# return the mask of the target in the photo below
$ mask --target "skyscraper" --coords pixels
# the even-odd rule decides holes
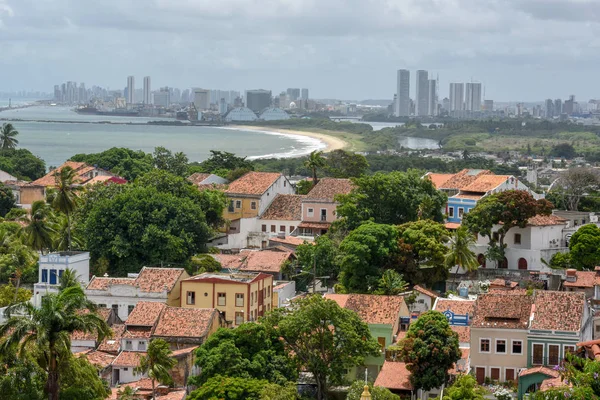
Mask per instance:
[[[466,87],[465,98],[466,96],[465,105],[465,110],[472,112],[477,112],[481,111],[481,83],[474,83],[466,83]]]
[[[428,110],[428,115],[433,116],[437,115],[437,103],[438,103],[437,99],[436,80],[432,79],[430,80],[429,81],[429,90],[428,95],[429,99]]]
[[[128,76],[127,81],[127,86],[126,101],[129,105],[135,103],[135,80],[134,76]]]
[[[294,102],[300,98],[300,89],[298,88],[289,88],[287,89],[287,93],[289,96],[291,101],[295,101]]]
[[[546,118],[553,118],[554,116],[554,104],[552,99],[546,99],[545,104],[545,108]]]
[[[415,101],[416,99],[415,114],[417,116],[425,116],[429,115],[429,87],[428,72],[424,70],[417,70],[416,75],[416,92]]]
[[[151,85],[151,79],[149,76],[145,76],[147,77],[144,77],[143,86],[143,103],[146,105],[150,105],[152,104]]]
[[[266,108],[270,106],[272,101],[272,96],[271,91],[260,89],[254,90],[246,90],[246,107],[247,107],[256,113],[260,113]]]
[[[559,116],[563,113],[562,102],[562,100],[560,99],[555,99],[554,104],[554,115]]]
[[[410,71],[405,69],[401,69],[397,71],[397,98],[395,108],[395,115],[399,117],[404,116],[410,116]]]
[[[455,113],[462,112],[463,108],[464,98],[464,83],[450,83],[450,111]]]
[[[210,108],[210,91],[205,89],[194,88],[194,97],[193,101],[195,106],[198,111],[207,110]]]
[[[301,91],[301,97],[303,101],[307,101],[309,98],[309,90],[306,88],[302,88]]]

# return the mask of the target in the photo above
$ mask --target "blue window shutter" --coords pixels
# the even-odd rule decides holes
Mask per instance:
[[[57,284],[57,270],[53,269],[51,270],[50,271],[50,284]]]
[[[41,282],[43,283],[47,283],[48,281],[48,270],[46,269],[42,269]]]

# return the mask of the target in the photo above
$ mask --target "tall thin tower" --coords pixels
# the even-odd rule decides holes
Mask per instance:
[[[126,101],[129,105],[135,103],[135,80],[134,76],[128,76],[127,81],[127,86]]]
[[[405,69],[401,69],[397,71],[397,94],[395,106],[395,115],[399,117],[402,116],[410,116],[410,99],[409,95],[410,85],[410,71]]]
[[[145,78],[144,76],[143,89],[143,103],[146,105],[150,105],[152,104],[151,91],[151,80],[150,76],[146,76]]]

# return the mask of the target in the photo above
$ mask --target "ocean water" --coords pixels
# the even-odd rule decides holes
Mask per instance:
[[[127,123],[143,123],[161,118],[146,118],[82,115],[75,113],[71,108],[52,106],[37,106],[27,108],[4,111],[0,112],[0,123],[11,122],[19,132],[19,147],[26,148],[45,161],[47,166],[58,166],[77,153],[97,153],[113,147],[124,147],[151,153],[158,146],[163,146],[175,152],[183,151],[191,161],[202,161],[210,156],[210,150],[226,151],[251,158],[270,157],[292,157],[305,155],[316,149],[323,149],[327,146],[318,139],[295,135],[280,134],[228,128],[189,126],[127,125]],[[109,124],[89,123],[102,121],[118,122],[123,124]],[[37,121],[64,121],[62,122],[35,122]]]

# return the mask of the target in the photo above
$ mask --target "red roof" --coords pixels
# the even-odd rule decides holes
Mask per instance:
[[[243,253],[246,256],[239,270],[242,271],[262,272],[271,273],[279,273],[283,264],[293,256],[293,252],[288,251],[259,250],[261,251],[251,251]]]
[[[581,288],[590,288],[594,287],[596,279],[596,271],[576,271],[575,274],[576,278],[576,282],[564,281],[562,285],[566,287]]]
[[[551,215],[547,216],[543,215],[538,215],[531,217],[528,221],[528,226],[538,226],[561,225],[567,225],[567,220],[563,218],[557,216]]]
[[[139,362],[141,357],[146,355],[148,353],[144,352],[122,351],[116,358],[113,362],[113,367],[135,367],[139,366]]]
[[[519,377],[521,377],[538,373],[540,373],[554,378],[559,377],[559,372],[550,368],[542,366],[537,366],[539,367],[528,368],[530,369],[523,370],[519,373]]]
[[[421,286],[417,285],[416,285],[412,288],[415,290],[425,295],[435,299],[436,298],[440,296],[436,293]]]
[[[272,173],[251,171],[241,177],[230,183],[228,187],[225,191],[225,193],[235,195],[235,194],[248,195],[262,195],[283,175],[279,173]]]
[[[286,244],[294,246],[297,246],[305,243],[314,244],[314,242],[310,242],[305,239],[300,238],[292,236],[288,236],[284,238],[274,237],[269,239],[270,242],[274,242],[279,243]]]
[[[430,173],[429,173],[425,176],[430,179],[436,189],[440,189],[444,183],[454,176],[454,174],[431,173]]]
[[[349,194],[352,190],[354,186],[349,179],[327,178],[321,178],[305,197],[304,202],[319,201],[334,202],[337,195],[345,194]]]
[[[470,343],[470,327],[468,326],[463,326],[451,325],[451,329],[458,334],[460,344],[461,343]]]
[[[136,305],[131,313],[130,313],[126,322],[127,330],[132,326],[145,326],[149,327],[154,326],[161,313],[166,306],[166,304],[158,302],[153,302],[139,301]]]
[[[374,384],[374,386],[384,387],[391,390],[412,390],[412,386],[410,382],[410,371],[406,368],[406,364],[402,362],[385,361],[380,371]]]
[[[458,315],[467,315],[471,316],[474,314],[475,300],[456,300],[450,299],[438,298],[434,306],[434,310],[438,311],[442,313],[449,310]]]
[[[371,324],[388,324],[394,326],[399,319],[404,302],[404,298],[400,296],[370,295],[366,294],[325,294],[324,298],[335,301],[341,307],[356,312],[364,323]]]
[[[89,172],[100,169],[89,165],[83,162],[67,161],[60,166],[53,170],[49,172],[43,177],[38,179],[32,183],[35,185],[39,185],[47,187],[51,187],[56,185],[56,174],[60,172],[64,168],[68,166],[72,168],[76,173],[76,177],[73,183],[83,184],[89,181],[92,177],[87,175]],[[113,175],[105,171],[104,170],[104,174]]]
[[[460,187],[461,191],[470,192],[482,193],[486,193],[496,188],[509,180],[512,177],[508,175],[498,175],[488,174],[478,176],[475,180],[468,185],[461,188]]]
[[[117,354],[120,348],[121,338],[125,330],[125,324],[113,324],[111,328],[112,332],[112,337],[104,339],[102,343],[99,345],[97,350],[109,353]]]
[[[151,293],[160,293],[164,291],[170,292],[179,280],[179,278],[188,277],[183,268],[159,268],[143,267],[136,278],[123,278],[101,277],[93,276],[85,290],[108,290],[110,286],[117,285],[126,285],[139,287],[139,291]]]
[[[306,196],[291,194],[277,194],[274,200],[260,217],[261,220],[274,220],[297,221],[301,221],[302,217],[302,199]]]
[[[218,311],[212,308],[191,308],[167,307],[161,314],[151,336],[169,337],[204,338],[208,332]]]
[[[555,291],[535,290],[534,306],[532,310],[533,318],[531,322],[530,329],[543,330],[555,330],[562,331],[579,332],[582,327],[584,312],[586,306],[585,295],[583,292],[569,292]]]
[[[89,351],[75,354],[85,358],[93,365],[102,369],[106,368],[112,364],[116,357],[116,356],[105,352],[92,350],[93,351]]]

